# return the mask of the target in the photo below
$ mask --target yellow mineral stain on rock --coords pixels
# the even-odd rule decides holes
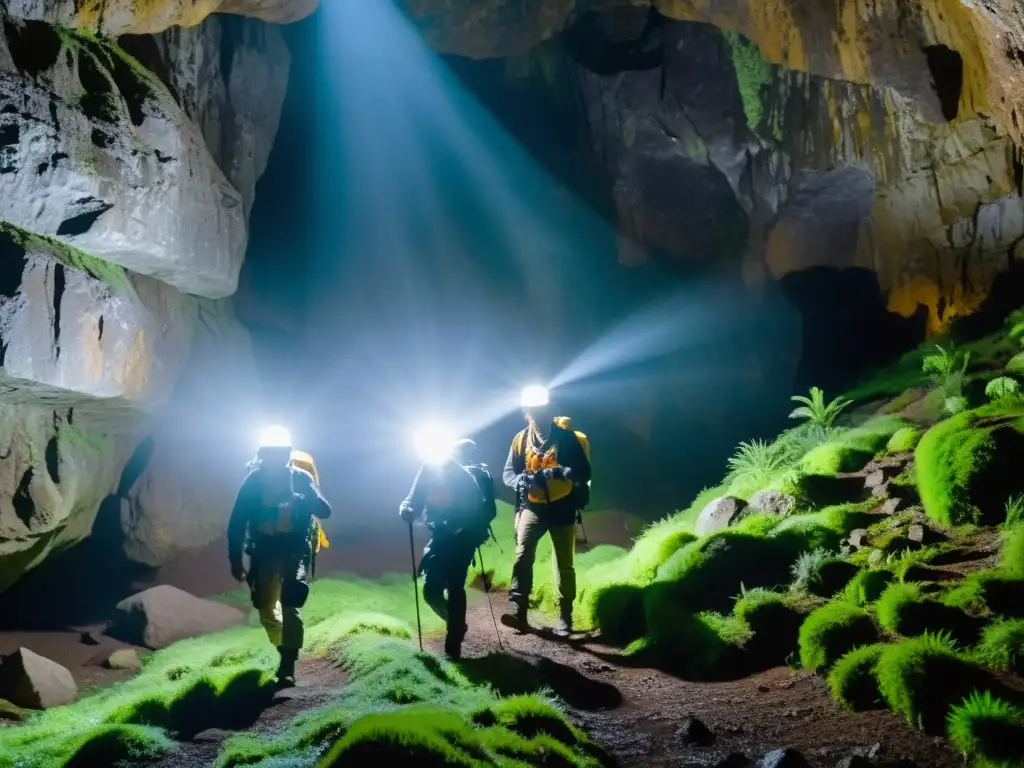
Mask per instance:
[[[121,374],[121,384],[125,396],[132,397],[144,395],[147,390],[149,382],[150,354],[144,329],[137,332],[132,341]]]

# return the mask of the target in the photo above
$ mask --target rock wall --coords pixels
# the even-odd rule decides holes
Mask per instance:
[[[289,58],[279,31],[257,20],[204,15],[218,9],[280,17],[286,3],[190,3],[122,3],[13,1],[0,15],[0,591],[50,554],[89,537],[100,509],[118,511],[124,555],[138,562],[158,566],[182,548],[201,546],[221,534],[237,484],[235,475],[202,471],[218,460],[240,465],[248,456],[251,425],[242,423],[241,411],[252,408],[256,379],[249,339],[226,300],[235,290],[247,240],[247,215],[274,139],[287,82]],[[102,31],[161,31],[172,19],[199,26],[116,40],[60,25],[72,23]],[[190,433],[179,426],[199,422]]]
[[[737,273],[751,286],[817,269],[868,270],[891,312],[910,319],[925,311],[927,331],[938,333],[954,319],[974,312],[988,295],[996,278],[1024,255],[1024,224],[1021,105],[1024,94],[1024,12],[1019,4],[894,0],[886,2],[783,0],[663,0],[650,3],[529,2],[477,4],[408,0],[404,6],[436,48],[474,57],[506,56],[535,62],[533,69],[559,73],[550,83],[573,79],[584,128],[620,226],[620,262],[631,266],[653,258]]]

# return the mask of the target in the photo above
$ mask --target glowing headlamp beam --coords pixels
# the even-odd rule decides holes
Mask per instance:
[[[546,406],[550,402],[548,389],[540,385],[533,384],[524,388],[521,395],[521,406],[524,408],[533,408]]]
[[[264,428],[260,436],[260,447],[279,447],[283,448],[292,446],[292,438],[289,430],[281,425],[271,425]]]
[[[443,464],[451,458],[458,438],[453,431],[438,423],[428,423],[421,426],[414,435],[414,447],[418,456],[424,462],[436,466]]]

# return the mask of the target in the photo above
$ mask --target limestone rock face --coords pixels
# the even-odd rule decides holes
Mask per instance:
[[[249,16],[271,22],[289,22],[296,21],[312,13],[318,5],[318,0],[85,0],[8,0],[10,11],[15,17],[38,20],[102,32],[108,34],[138,33],[155,34],[174,26],[188,27],[198,25],[212,13],[221,12]]]
[[[0,74],[0,218],[29,231],[54,236],[107,261],[153,277],[186,292],[213,298],[228,296],[235,290],[247,239],[242,200],[212,158],[200,131],[184,114],[162,82],[115,46],[82,33],[60,31],[41,22],[17,23],[5,17],[2,28],[11,65]]]
[[[288,83],[290,54],[279,28],[258,22],[226,16],[213,16],[197,27],[171,29],[154,38],[164,64],[169,85],[177,95],[186,114],[201,128],[207,147],[231,183],[242,194],[246,215],[251,209],[257,180],[265,170],[277,132]]]

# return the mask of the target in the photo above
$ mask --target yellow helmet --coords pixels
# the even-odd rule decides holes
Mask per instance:
[[[306,471],[312,476],[315,483],[319,484],[319,478],[315,463],[311,455],[305,452],[293,449],[290,456],[289,466]]]

